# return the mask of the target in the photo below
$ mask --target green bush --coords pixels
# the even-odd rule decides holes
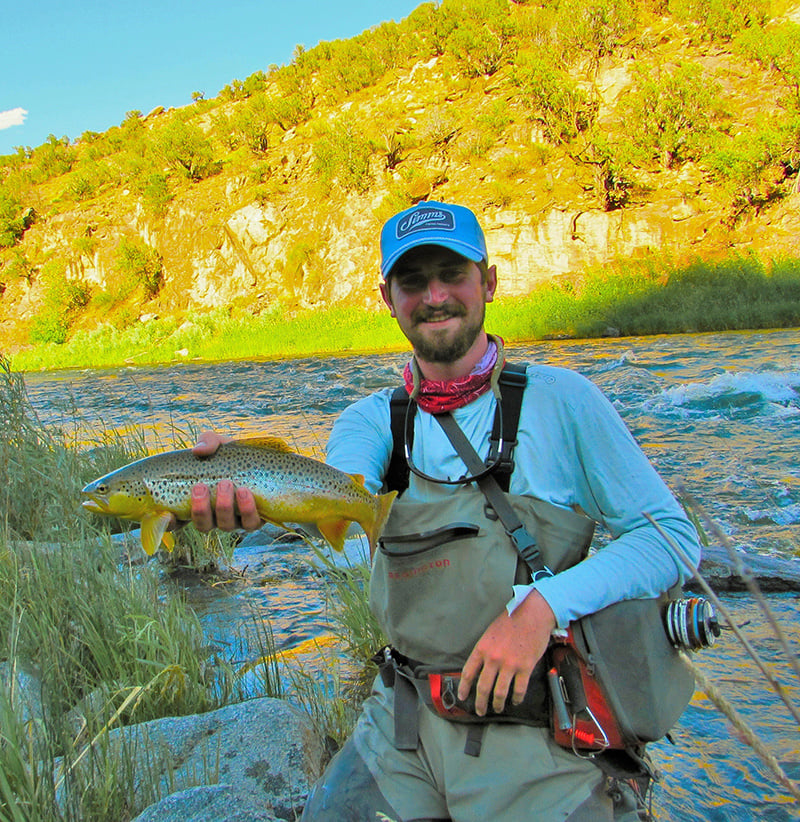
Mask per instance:
[[[131,238],[123,237],[118,246],[115,268],[126,283],[142,287],[147,299],[152,298],[159,290],[163,277],[163,267],[161,255],[154,249],[139,238]]]
[[[381,63],[379,56],[371,46],[368,34],[345,40],[320,43],[314,50],[319,61],[316,75],[322,95],[330,102],[334,103],[372,84],[385,73],[387,67]]]
[[[336,180],[344,189],[363,192],[368,188],[370,180],[369,163],[373,151],[371,143],[364,137],[362,128],[355,120],[347,116],[343,116],[333,123],[320,128],[318,136],[313,145],[314,161],[314,169],[323,183],[328,187]]]
[[[690,62],[682,62],[672,66],[637,64],[634,69],[635,88],[628,100],[626,121],[637,135],[637,143],[648,159],[659,159],[666,169],[689,159],[697,159],[703,148],[719,106],[719,86],[703,74],[700,65]]]
[[[447,51],[452,55],[468,76],[490,76],[512,61],[515,52],[517,28],[516,21],[505,0],[452,0],[443,5],[441,13],[450,17],[454,24],[446,40]]]
[[[44,143],[33,151],[33,177],[38,182],[43,182],[66,173],[71,169],[75,159],[75,150],[70,145],[67,136],[60,139],[51,134]]]
[[[634,159],[640,147],[625,138],[611,139],[606,133],[597,131],[592,137],[583,156],[585,162],[594,167],[594,185],[605,211],[612,211],[625,206],[629,202],[634,183],[631,174]]]
[[[166,212],[166,208],[173,196],[170,190],[168,176],[165,172],[154,171],[144,179],[141,191],[142,191],[143,204],[146,212],[151,215],[157,217],[163,216]]]
[[[66,266],[61,260],[50,260],[42,269],[40,277],[44,292],[42,306],[32,322],[29,334],[31,341],[35,343],[52,343],[61,344],[65,342],[69,327],[79,309],[88,303],[90,296],[89,286],[84,283],[69,280],[66,276]]]
[[[638,23],[639,5],[636,0],[560,0],[557,5],[557,18],[558,36],[566,53],[586,52],[595,60],[613,52],[618,45],[628,38]]]
[[[4,185],[0,185],[0,247],[10,247],[16,244],[22,236],[26,226],[23,214],[23,204],[17,196]]]
[[[79,159],[73,167],[63,194],[76,201],[84,201],[94,196],[102,185],[111,180],[112,175],[107,165],[89,156]]]
[[[199,128],[176,115],[159,130],[155,138],[155,149],[165,162],[193,181],[198,181],[209,175],[213,169],[213,150],[210,142]]]
[[[776,72],[789,87],[796,105],[800,105],[800,25],[793,22],[786,22],[779,26],[766,29],[756,26],[752,26],[743,32],[736,40],[735,47],[738,52],[757,61],[763,66]]]
[[[532,109],[532,118],[540,123],[547,139],[553,142],[568,142],[590,127],[596,116],[598,103],[565,72],[555,65],[551,57],[541,53],[527,52],[520,54],[512,74],[512,80],[520,89],[523,99]]]
[[[780,124],[771,119],[760,121],[752,130],[719,139],[704,158],[703,162],[728,192],[737,208],[763,205],[781,194],[780,185],[787,171],[781,161],[797,163],[798,130],[793,124]]]
[[[765,21],[769,12],[769,0],[743,0],[735,2],[728,0],[668,0],[668,11],[679,20],[695,23],[713,39],[729,40],[750,25],[761,24]]]

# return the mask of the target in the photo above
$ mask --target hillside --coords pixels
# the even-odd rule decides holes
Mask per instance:
[[[764,260],[797,255],[800,152],[800,9],[746,0],[732,8],[719,0],[538,0],[446,0],[440,5],[425,2],[401,24],[386,23],[353,39],[296,50],[292,63],[234,81],[217,97],[170,111],[130,112],[120,127],[70,140],[53,137],[42,146],[0,159],[0,354],[34,342],[59,341],[107,322],[121,327],[159,317],[191,318],[212,308],[234,313],[287,312],[337,304],[377,306],[378,230],[388,215],[423,198],[459,201],[479,213],[501,278],[501,296],[527,293],[536,283],[557,276],[577,278],[586,267],[652,255],[676,260],[723,257],[753,249]]]

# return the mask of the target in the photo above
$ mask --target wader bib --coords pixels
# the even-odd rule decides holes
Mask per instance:
[[[528,575],[508,535],[480,491],[468,485],[436,504],[396,501],[375,553],[370,586],[370,606],[392,645],[400,653],[427,666],[437,666],[441,669],[461,669],[484,630],[503,610],[512,593],[512,585],[528,582]],[[536,540],[546,563],[555,573],[573,565],[585,557],[595,524],[584,516],[531,497],[510,496],[511,505]]]

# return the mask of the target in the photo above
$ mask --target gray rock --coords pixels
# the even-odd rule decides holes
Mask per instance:
[[[224,786],[239,801],[258,807],[262,815],[251,818],[295,820],[299,815],[311,786],[321,772],[323,765],[324,747],[305,715],[282,700],[261,698],[230,706],[202,715],[161,719],[118,730],[109,736],[118,739],[122,734],[126,748],[136,760],[134,772],[143,774],[151,782],[155,767],[161,780],[160,795],[166,796],[178,786],[183,789],[189,786]],[[190,795],[186,802],[217,801],[218,793]],[[193,817],[152,817],[145,815],[166,801],[162,800],[142,813],[141,820]],[[230,812],[235,809],[232,801],[227,805]],[[226,816],[221,819],[240,819]]]
[[[276,822],[277,818],[265,808],[265,802],[257,802],[247,797],[242,797],[228,785],[218,785],[191,788],[171,795],[148,808],[136,818],[133,822],[212,822]]]

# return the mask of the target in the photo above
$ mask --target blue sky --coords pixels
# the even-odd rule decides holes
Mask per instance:
[[[139,0],[123,3],[113,0],[34,0],[30,3],[4,2],[0,28],[0,155],[11,153],[16,146],[40,146],[50,134],[75,140],[85,131],[103,131],[122,122],[127,112],[136,109],[145,114],[157,106],[180,106],[190,103],[192,92],[201,91],[210,99],[234,79],[243,80],[256,71],[290,62],[296,44],[311,48],[319,42],[351,37],[383,21],[404,19],[423,0],[238,0]]]

